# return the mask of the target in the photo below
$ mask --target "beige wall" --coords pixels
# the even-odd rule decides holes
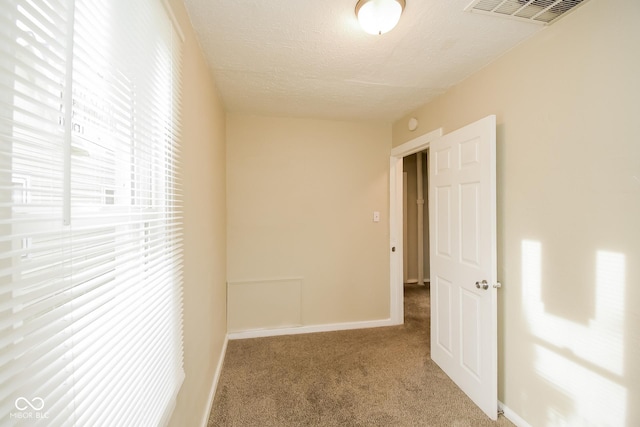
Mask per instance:
[[[640,425],[640,158],[640,2],[629,0],[592,0],[427,105],[393,124],[393,146],[439,127],[449,132],[492,113],[498,116],[497,144],[499,277],[504,286],[499,292],[499,399],[533,426],[570,425]],[[412,115],[420,120],[419,132],[409,133],[405,126]]]
[[[228,265],[230,305],[234,307],[229,327],[230,332],[245,330],[387,319],[389,315],[389,267],[388,178],[391,131],[390,124],[249,116],[229,114],[227,118]],[[374,224],[372,217],[374,211],[381,211],[381,221]]]
[[[172,426],[199,426],[207,415],[210,390],[221,354],[226,334],[226,225],[225,114],[214,83],[204,59],[181,0],[170,0],[170,4],[186,37],[183,48],[182,139],[182,164],[181,169],[184,205],[184,281],[183,304],[184,326],[184,369],[186,374],[170,424]]]

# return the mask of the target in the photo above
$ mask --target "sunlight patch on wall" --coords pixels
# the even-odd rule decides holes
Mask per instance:
[[[531,333],[547,344],[536,346],[536,370],[555,387],[572,400],[575,407],[568,410],[559,403],[557,408],[550,408],[547,415],[554,425],[584,425],[585,420],[594,425],[623,425],[626,415],[626,389],[618,383],[624,369],[624,315],[625,255],[618,253],[598,250],[595,255],[595,315],[586,325],[577,323],[547,312],[542,297],[543,263],[541,242],[522,240],[522,262],[523,308]],[[590,282],[584,286],[593,286]]]
[[[624,323],[624,296],[625,274],[625,258],[623,254],[604,251],[597,251],[596,276],[596,319],[591,323],[592,329],[591,337],[596,341],[590,350],[595,353],[595,359],[606,361],[611,371],[619,375],[623,375]]]
[[[586,326],[546,312],[542,298],[542,255],[540,242],[524,240],[522,244],[522,264],[523,306],[533,334],[555,346],[571,350],[575,355],[618,375],[622,375],[623,363],[623,330],[625,258],[623,254],[601,251],[596,254],[595,284],[596,288],[596,305],[595,318]]]
[[[558,426],[625,426],[627,393],[624,387],[584,366],[540,345],[535,345],[536,371],[554,387],[566,396],[570,398],[571,402],[556,401],[557,406],[547,408],[547,420],[549,425]],[[563,407],[564,403],[571,407]]]

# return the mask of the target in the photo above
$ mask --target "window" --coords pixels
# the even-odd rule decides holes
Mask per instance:
[[[182,361],[181,221],[178,167],[180,38],[161,0],[5,0],[0,11],[0,265],[0,425],[14,425],[26,420],[44,425],[138,426],[166,424],[183,378]]]

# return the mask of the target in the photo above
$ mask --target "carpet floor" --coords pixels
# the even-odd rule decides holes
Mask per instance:
[[[453,426],[514,426],[501,415],[495,423],[485,416],[429,357],[429,291],[427,287],[415,285],[405,285],[405,324],[400,326],[230,341],[209,420],[208,426]]]

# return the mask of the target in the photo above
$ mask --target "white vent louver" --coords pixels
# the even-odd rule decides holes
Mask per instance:
[[[464,10],[469,11],[521,20],[546,25],[550,24],[576,7],[589,0],[474,0]]]

